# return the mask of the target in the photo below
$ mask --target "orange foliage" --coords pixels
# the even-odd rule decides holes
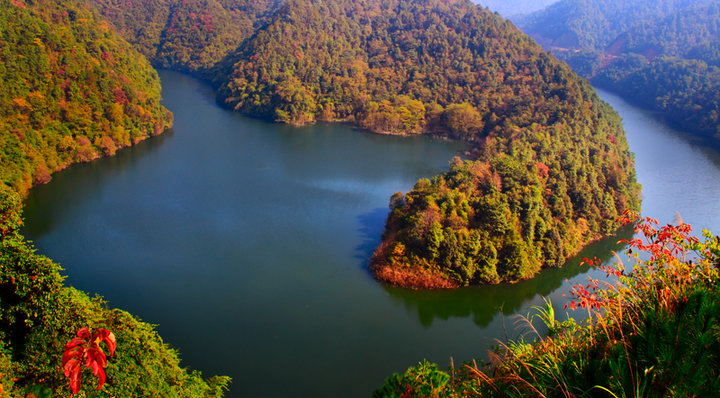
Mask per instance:
[[[116,153],[117,149],[115,142],[109,137],[107,136],[102,136],[98,145],[103,152],[106,156],[112,156]]]
[[[31,108],[30,104],[28,102],[25,98],[14,98],[12,101],[14,106],[22,111],[30,110]]]
[[[423,268],[396,264],[397,263],[388,264],[387,260],[390,253],[396,256],[401,256],[405,254],[405,246],[401,243],[394,244],[394,236],[383,241],[380,246],[376,249],[371,260],[371,270],[375,278],[379,281],[392,285],[416,290],[419,289],[448,289],[460,287],[458,283],[447,278],[441,274]]]
[[[373,266],[372,270],[376,279],[382,282],[397,286],[414,289],[447,289],[460,287],[457,283],[442,276],[419,268],[409,268],[405,267],[401,268],[378,264]]]
[[[543,163],[538,161],[535,165],[538,171],[538,176],[542,178],[547,178],[549,175],[549,167]]]
[[[51,175],[50,171],[45,163],[41,162],[36,168],[33,178],[35,184],[45,184],[51,180]]]

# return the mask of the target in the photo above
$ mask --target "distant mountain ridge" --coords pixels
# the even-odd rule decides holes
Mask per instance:
[[[547,49],[588,50],[602,50],[615,38],[635,25],[644,21],[655,21],[681,10],[693,7],[707,5],[715,0],[657,0],[653,1],[639,0],[561,0],[545,9],[537,12],[522,21],[521,28]]]
[[[556,4],[523,20],[523,29],[560,58],[564,60],[577,72],[601,87],[613,90],[640,105],[662,112],[672,124],[692,132],[709,142],[720,143],[720,83],[718,70],[720,54],[720,3],[716,0],[688,0],[648,2],[637,0],[592,3],[595,0],[562,0]]]

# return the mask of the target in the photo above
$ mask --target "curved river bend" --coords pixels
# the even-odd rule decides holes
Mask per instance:
[[[449,160],[464,146],[420,137],[404,138],[360,133],[347,126],[326,124],[297,128],[260,122],[217,108],[210,88],[186,75],[162,71],[164,103],[175,115],[175,130],[103,160],[58,173],[50,184],[34,189],[26,202],[26,235],[39,249],[65,267],[68,283],[91,294],[101,294],[114,305],[157,325],[164,340],[180,350],[185,365],[209,374],[227,374],[233,378],[229,397],[366,397],[393,372],[399,372],[425,358],[445,366],[452,355],[456,363],[483,356],[495,340],[514,335],[508,315],[525,312],[548,295],[560,310],[570,284],[585,280],[588,270],[577,266],[578,260],[572,258],[564,268],[545,271],[538,278],[512,285],[462,289],[454,291],[419,292],[383,287],[371,278],[365,265],[383,230],[389,196],[397,190],[408,191],[417,179],[446,171]],[[639,180],[644,185],[644,213],[669,223],[677,211],[697,228],[720,230],[720,163],[717,153],[689,145],[680,135],[612,95],[600,93],[623,115],[630,145],[636,154]],[[592,245],[578,256],[610,258],[616,237]]]

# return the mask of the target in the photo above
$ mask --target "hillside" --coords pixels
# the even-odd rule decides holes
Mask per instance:
[[[247,114],[290,123],[305,123],[317,120],[348,120],[372,131],[409,134],[426,132],[474,141],[508,122],[523,127],[536,123],[545,125],[578,104],[552,99],[572,97],[573,91],[581,89],[569,71],[563,68],[508,22],[465,1],[437,1],[433,0],[380,2],[371,0],[360,2],[338,0],[331,2],[290,0],[284,3],[271,19],[233,58],[238,59],[219,91],[219,98],[229,107]]]
[[[52,173],[71,164],[113,155],[115,151],[162,132],[171,125],[171,114],[160,105],[160,87],[157,75],[145,60],[83,5],[73,0],[12,1],[0,3],[0,85],[0,261],[0,395],[13,397],[38,396],[67,396],[70,390],[67,379],[59,372],[64,346],[81,327],[110,329],[117,338],[117,350],[107,367],[108,380],[101,392],[94,392],[97,381],[87,376],[81,390],[85,397],[107,396],[221,396],[229,380],[223,376],[204,380],[200,374],[180,367],[178,353],[164,343],[152,325],[142,322],[125,312],[111,308],[99,298],[91,299],[85,294],[63,284],[60,266],[40,255],[20,234],[22,197],[32,185],[48,182]]]
[[[520,27],[529,35],[536,39],[546,49],[589,50],[602,50],[619,35],[644,21],[655,21],[683,9],[709,4],[714,0],[659,0],[655,1],[637,0],[617,0],[613,1],[597,0],[561,0],[547,8],[537,12],[525,19]]]
[[[617,115],[592,92],[591,88],[502,18],[466,1],[368,1],[302,2],[291,0],[284,3],[265,26],[231,58],[237,60],[219,91],[219,99],[238,112],[297,125],[318,120],[348,120],[366,129],[382,133],[439,135],[472,142],[476,147],[472,163],[455,162],[452,171],[431,181],[420,181],[408,195],[394,197],[384,241],[373,258],[375,276],[387,282],[414,287],[444,287],[515,280],[530,277],[544,266],[557,265],[588,242],[615,229],[610,220],[626,209],[639,207],[632,159]]]
[[[720,2],[715,1],[710,4],[678,10],[661,19],[640,22],[617,36],[614,40],[607,45],[606,50],[610,55],[618,55],[631,53],[640,54],[650,59],[660,56],[686,58],[695,47],[720,39]]]
[[[526,24],[525,30],[564,60],[576,71],[599,86],[611,90],[644,107],[659,111],[673,124],[711,142],[717,142],[720,136],[720,99],[718,95],[718,45],[720,38],[720,2],[708,0],[648,3],[654,6],[636,8],[633,4],[608,2],[597,11],[580,13],[582,1],[564,1],[556,4],[565,6],[572,14],[562,21],[555,32],[564,32],[565,37],[581,38],[571,43],[560,40],[542,23],[561,16],[554,6],[532,17],[533,22]],[[580,26],[600,26],[598,20],[625,13],[624,22],[607,25],[605,29],[579,29]]]
[[[257,29],[264,17],[276,7],[279,0],[250,1],[246,0],[201,0],[197,1],[167,0],[131,2],[124,0],[86,0],[115,27],[122,37],[132,44],[156,66],[189,72],[200,73],[205,72],[235,49]]]
[[[34,184],[48,182],[52,173],[72,163],[84,162],[115,153],[118,148],[126,147],[165,130],[171,123],[171,115],[159,105],[160,87],[156,72],[106,25],[94,19],[93,15],[81,7],[65,7],[58,2],[42,1],[27,6],[20,2],[3,2],[0,6],[0,27],[3,33],[0,51],[3,61],[0,69],[0,132],[2,130],[0,180],[23,194]]]
[[[720,42],[720,1],[710,5],[689,9],[670,15],[658,23],[643,23],[620,35],[608,48],[607,53],[613,58],[608,64],[595,71],[592,80],[595,84],[608,88],[643,106],[660,111],[672,123],[682,128],[690,130],[709,141],[717,143],[720,138],[720,67],[717,49]]]

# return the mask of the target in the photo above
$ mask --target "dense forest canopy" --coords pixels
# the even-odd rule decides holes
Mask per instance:
[[[1,2],[0,7],[0,50],[2,61],[0,65],[0,128],[2,132],[0,180],[23,194],[35,183],[48,182],[51,173],[72,163],[87,161],[106,155],[112,155],[118,149],[160,133],[170,126],[171,116],[160,104],[160,84],[156,73],[142,56],[138,54],[105,23],[99,20],[86,8],[70,2],[35,1],[26,5],[21,2]]]
[[[614,40],[607,45],[606,50],[610,55],[618,55],[630,53],[640,54],[650,59],[660,56],[668,56],[684,58],[697,47],[720,39],[720,2],[715,2],[706,5],[679,10],[661,19],[640,22],[617,36]]]
[[[141,52],[154,64],[160,67],[198,73],[205,72],[234,50],[262,24],[266,16],[276,7],[280,0],[166,0],[140,1],[113,0],[86,0],[114,25],[118,32]]]
[[[577,104],[564,101],[580,82],[504,19],[464,1],[338,1],[331,2],[290,0],[284,3],[267,26],[263,27],[234,57],[237,61],[219,91],[221,100],[228,106],[248,114],[289,122],[300,123],[318,120],[351,120],[368,129],[380,132],[409,133],[430,132],[474,141],[507,122],[523,127],[533,123],[548,124]]]
[[[53,172],[72,164],[115,154],[116,150],[162,132],[170,126],[172,116],[160,104],[160,87],[157,75],[146,60],[83,4],[74,0],[13,0],[0,2],[0,179],[0,388],[3,396],[66,396],[71,392],[60,368],[63,347],[81,327],[107,328],[117,336],[117,352],[106,368],[108,379],[101,392],[96,392],[94,383],[86,379],[81,391],[87,397],[109,396],[128,397],[136,396],[195,397],[221,396],[228,379],[221,376],[204,381],[200,374],[180,367],[178,353],[163,343],[151,324],[144,323],[125,312],[108,308],[107,304],[64,285],[59,266],[40,254],[21,235],[21,198],[33,184],[47,182]]]
[[[611,89],[643,106],[661,111],[670,121],[701,136],[715,141],[720,138],[720,86],[718,65],[720,42],[720,2],[715,0],[671,1],[650,2],[636,1],[616,1],[604,2],[596,8],[585,8],[591,4],[587,1],[564,0],[524,20],[524,29],[578,72],[599,86]]]

